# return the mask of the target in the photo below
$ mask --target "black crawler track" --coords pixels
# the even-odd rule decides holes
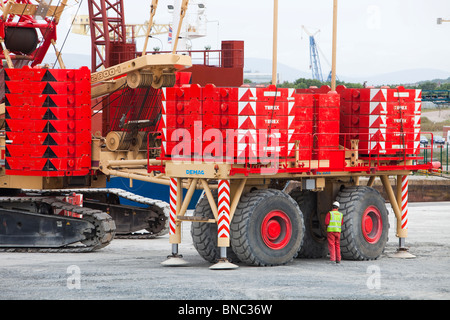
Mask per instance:
[[[0,209],[1,213],[0,239],[3,239],[0,244],[0,251],[7,252],[88,252],[100,249],[106,246],[113,240],[115,233],[115,222],[109,215],[102,211],[78,206],[67,203],[55,197],[29,197],[0,197],[0,204],[4,209]],[[61,240],[60,246],[53,238],[46,247],[45,243],[45,239],[41,241],[40,237],[46,237],[41,231],[42,225],[49,222],[61,226],[80,223],[82,227],[79,234],[75,234],[74,239],[79,240],[68,244]],[[82,215],[82,219],[51,214],[44,214],[37,212],[27,212],[22,210],[14,209],[15,204],[22,207],[28,205],[36,207],[46,206],[56,212],[65,210]],[[19,239],[20,245],[14,247],[14,241],[8,243],[11,237],[10,230],[15,229],[13,233],[20,236],[20,230],[26,223],[29,219],[34,219],[32,223],[26,226],[32,228],[27,230],[30,242],[27,246],[27,238],[23,239]],[[20,215],[24,222],[15,220],[12,227],[7,218],[13,218]],[[36,239],[40,240],[36,243]]]

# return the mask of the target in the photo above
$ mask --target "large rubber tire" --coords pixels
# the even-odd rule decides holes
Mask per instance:
[[[217,223],[196,222],[192,222],[191,227],[191,234],[194,247],[202,258],[211,263],[215,263],[220,257],[220,251],[217,245],[217,240],[218,234]],[[196,217],[202,217],[208,219],[214,219],[214,215],[209,204],[207,197],[205,196],[201,198],[196,207],[193,214]],[[227,258],[231,260],[234,264],[240,261],[229,246],[227,249]],[[213,191],[213,195],[217,204],[217,192]]]
[[[297,204],[288,194],[278,190],[268,189],[266,190],[255,190],[242,196],[235,213],[231,225],[231,243],[233,250],[241,261],[249,265],[264,266],[273,266],[286,264],[294,259],[297,255],[302,244],[304,232],[304,226],[302,213]]]
[[[340,210],[343,214],[343,223],[341,235],[341,255],[343,259],[352,260],[373,260],[378,258],[384,251],[388,238],[389,227],[388,212],[384,199],[378,191],[370,187],[364,186],[356,186],[346,188],[340,191],[336,199],[340,204]]]
[[[302,246],[298,254],[297,258],[325,258],[328,252],[326,234],[322,231],[324,222],[320,221],[320,218],[317,213],[317,193],[310,191],[304,191],[297,189],[295,189],[290,192],[290,196],[296,201],[303,215],[305,227],[305,232]]]

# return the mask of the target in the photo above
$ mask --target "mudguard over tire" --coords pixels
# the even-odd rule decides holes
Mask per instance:
[[[339,192],[337,200],[340,204],[339,211],[343,213],[343,223],[341,237],[341,254],[343,259],[352,260],[373,260],[378,258],[384,251],[388,238],[389,225],[388,214],[384,199],[377,190],[366,186],[355,186],[346,188]]]
[[[242,196],[235,213],[231,225],[231,245],[235,253],[241,261],[249,265],[268,266],[283,265],[293,260],[296,256],[302,244],[304,232],[303,216],[296,202],[287,194],[278,190],[268,189],[266,190],[256,190]]]

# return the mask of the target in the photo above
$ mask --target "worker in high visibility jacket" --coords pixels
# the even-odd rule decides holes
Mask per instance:
[[[339,212],[339,202],[335,201],[332,205],[332,210],[327,213],[325,220],[325,224],[327,227],[327,235],[328,247],[330,254],[330,262],[340,263],[341,259],[340,248],[340,237],[342,228],[343,218],[343,214]]]

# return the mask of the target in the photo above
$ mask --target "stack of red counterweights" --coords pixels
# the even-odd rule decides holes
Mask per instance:
[[[162,89],[162,120],[160,126],[162,134],[162,157],[171,158],[175,155],[181,158],[209,160],[223,160],[234,163],[263,163],[272,157],[291,161],[295,158],[299,160],[327,160],[338,151],[343,161],[343,154],[339,148],[339,95],[335,93],[318,93],[313,95],[308,93],[299,93],[290,88],[278,88],[274,86],[252,88],[248,87],[216,87],[210,84],[203,87],[196,85],[185,85],[178,87]]]
[[[43,69],[24,67],[20,69],[5,69],[5,113],[6,131],[5,166],[7,175],[40,176],[80,176],[88,174],[91,167],[91,94],[90,71],[85,67],[76,70],[64,69]]]

